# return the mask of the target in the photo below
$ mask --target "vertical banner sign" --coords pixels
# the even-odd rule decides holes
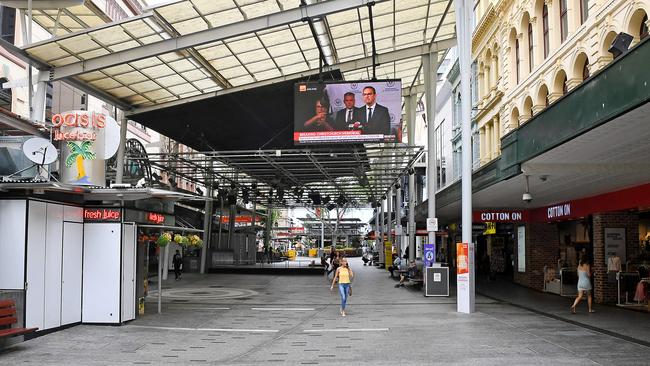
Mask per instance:
[[[518,235],[517,235],[518,267],[518,272],[526,272],[526,257],[525,253],[526,249],[525,238],[526,237],[525,232],[525,226],[521,225],[523,226],[518,226],[517,231]]]
[[[387,268],[392,265],[392,243],[388,241],[387,240],[384,244],[384,252],[385,268]]]
[[[424,266],[427,267],[431,267],[434,265],[432,264],[436,262],[435,254],[436,252],[435,243],[431,244],[424,244]]]
[[[457,312],[470,313],[474,312],[474,243],[457,243]]]

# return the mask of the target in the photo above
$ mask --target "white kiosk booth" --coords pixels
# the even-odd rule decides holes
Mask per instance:
[[[135,225],[122,222],[122,208],[87,208],[48,201],[22,198],[0,200],[0,225],[3,235],[0,246],[0,290],[23,290],[25,295],[24,327],[38,327],[40,331],[77,323],[97,323],[118,324],[135,318],[136,301],[135,296],[136,240]]]

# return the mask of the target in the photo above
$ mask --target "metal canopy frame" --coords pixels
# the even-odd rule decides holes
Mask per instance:
[[[411,85],[411,93],[418,93],[424,80],[420,72],[422,54],[447,49],[455,45],[455,14],[450,0],[332,0],[307,3],[301,6],[298,0],[217,1],[199,0],[177,0],[148,9],[142,15],[57,36],[51,39],[24,47],[22,51],[40,71],[38,81],[64,80],[79,85],[84,84],[99,97],[128,111],[138,113],[148,109],[165,108],[177,103],[245,89],[311,74],[319,70],[319,61],[325,45],[331,64],[323,66],[321,71],[340,69],[345,80],[370,79],[375,68],[377,78],[403,79],[404,85]],[[50,23],[55,12],[45,11]],[[371,59],[376,46],[376,63]],[[91,24],[87,22],[78,23],[82,26]],[[309,23],[317,25],[310,30]]]
[[[177,176],[201,185],[213,186],[217,195],[220,190],[224,196],[233,184],[237,189],[239,198],[245,197],[251,201],[255,198],[263,204],[274,202],[286,207],[306,207],[315,206],[308,194],[317,192],[321,198],[321,206],[338,203],[350,207],[367,207],[368,203],[380,201],[400,176],[406,174],[423,153],[423,147],[403,144],[378,144],[306,149],[233,151],[216,151],[150,154],[145,160],[140,156],[126,156],[127,160],[147,163],[170,176]]]

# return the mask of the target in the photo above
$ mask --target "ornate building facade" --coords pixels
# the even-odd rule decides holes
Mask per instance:
[[[500,139],[505,135],[545,109],[612,61],[614,56],[608,50],[619,31],[633,35],[632,47],[648,35],[650,0],[478,0],[475,7],[476,24],[472,41],[472,53],[476,70],[478,98],[474,106],[474,122],[478,128],[480,137],[480,164],[485,165],[500,155]]]

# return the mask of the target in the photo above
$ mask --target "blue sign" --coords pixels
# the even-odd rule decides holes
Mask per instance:
[[[431,267],[434,265],[432,264],[436,262],[436,254],[435,243],[431,244],[424,244],[424,266],[427,267]]]

